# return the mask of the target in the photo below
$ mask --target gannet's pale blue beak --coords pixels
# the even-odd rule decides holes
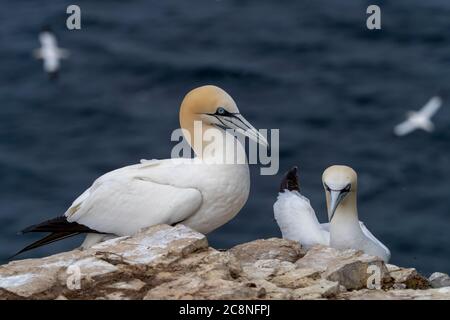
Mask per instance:
[[[235,118],[234,117],[235,121],[240,122],[242,125],[239,126],[239,123],[236,126],[236,130],[246,136],[250,139],[264,147],[268,147],[268,142],[264,136],[256,129],[240,114],[238,114]]]
[[[330,206],[328,210],[329,216],[329,223],[333,219],[335,212],[337,208],[341,202],[345,197],[345,196],[349,193],[342,190],[330,190]]]
[[[247,137],[253,141],[263,146],[264,147],[268,147],[268,142],[266,138],[256,129],[239,113],[229,113],[225,115],[220,115],[214,114],[213,116],[221,123],[215,126],[221,127],[225,129],[232,129]]]

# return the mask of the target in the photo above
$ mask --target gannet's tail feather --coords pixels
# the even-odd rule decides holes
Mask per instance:
[[[298,170],[297,166],[293,166],[290,170],[286,172],[281,182],[279,192],[284,192],[284,190],[295,191],[300,191],[299,188],[298,176],[297,175]]]
[[[103,233],[92,229],[84,225],[73,222],[69,222],[65,216],[60,216],[26,228],[21,231],[20,234],[35,232],[50,232],[50,234],[39,240],[29,245],[18,252],[10,258],[10,259],[22,253],[45,245],[70,237],[80,234],[85,233]]]
[[[55,232],[29,245],[22,249],[12,256],[9,258],[11,259],[24,252],[43,246],[60,240],[74,236],[80,234],[79,232]]]
[[[41,232],[46,232],[59,233],[63,232],[76,233],[101,233],[86,226],[75,222],[69,222],[65,216],[61,216],[45,221],[41,223],[30,226],[22,230],[20,233]]]

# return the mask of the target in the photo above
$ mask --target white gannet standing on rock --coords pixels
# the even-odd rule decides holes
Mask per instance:
[[[431,120],[431,117],[441,108],[442,104],[442,99],[438,96],[434,96],[423,106],[421,110],[417,111],[409,111],[407,114],[407,120],[397,125],[394,129],[394,133],[399,136],[403,136],[409,134],[417,129],[421,129],[431,133],[434,129],[434,125]]]
[[[43,27],[39,35],[39,39],[41,46],[41,48],[33,50],[33,54],[35,58],[43,60],[43,65],[44,71],[48,74],[51,79],[57,78],[60,67],[60,60],[69,56],[68,50],[64,49],[58,47],[57,41],[55,35],[51,31],[49,27]]]
[[[281,184],[280,192],[274,206],[274,215],[284,238],[296,241],[308,248],[314,245],[320,244],[342,249],[347,248],[357,249],[372,255],[378,256],[387,262],[390,257],[390,252],[365,226],[358,218],[356,203],[357,176],[353,169],[345,166],[332,166],[325,170],[322,178],[326,194],[328,213],[330,223],[319,223],[314,210],[311,206],[309,200],[299,193],[297,173],[297,168],[295,167],[288,171]]]
[[[249,170],[244,148],[227,129],[234,129],[267,147],[267,141],[240,113],[233,99],[223,90],[215,86],[208,85],[193,90],[186,95],[180,107],[180,123],[184,136],[196,154],[194,159],[184,158],[146,161],[109,172],[98,178],[89,189],[76,199],[63,216],[27,228],[22,232],[51,232],[49,235],[23,249],[19,253],[68,237],[81,233],[89,234],[81,247],[86,248],[109,237],[131,235],[145,227],[160,224],[172,225],[181,223],[201,233],[208,233],[228,222],[239,212],[246,202],[249,194],[250,182]],[[227,144],[218,143],[211,149],[211,142],[202,137],[207,133],[213,133],[215,137],[221,137]],[[223,161],[225,157],[234,152],[243,159],[231,164]],[[231,141],[236,148],[225,148]],[[201,125],[200,132],[194,131],[199,122]],[[195,137],[199,132],[201,137]]]

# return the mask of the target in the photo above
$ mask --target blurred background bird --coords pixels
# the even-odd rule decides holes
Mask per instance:
[[[430,119],[438,112],[442,105],[442,99],[438,96],[434,96],[418,111],[409,111],[407,114],[407,120],[397,125],[394,130],[395,134],[399,136],[403,136],[408,134],[418,129],[421,129],[430,132],[434,131],[435,126]]]
[[[49,26],[44,26],[39,34],[39,39],[41,46],[40,48],[33,51],[35,58],[43,60],[43,67],[44,71],[48,74],[50,79],[55,79],[58,77],[61,63],[61,59],[65,59],[69,57],[69,51],[65,49],[59,48],[55,34],[51,30]]]

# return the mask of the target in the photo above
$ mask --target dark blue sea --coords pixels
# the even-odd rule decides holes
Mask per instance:
[[[369,229],[392,250],[392,263],[416,268],[427,275],[434,271],[450,272],[450,99],[444,100],[444,105],[435,118],[436,131],[432,133],[416,132],[403,138],[394,137],[393,128],[409,110],[419,109],[436,91],[450,88],[450,2],[444,0],[348,1],[189,0],[76,1],[81,8],[81,30],[66,29],[66,8],[72,1],[26,1],[1,0],[0,18],[0,262],[40,236],[15,234],[26,226],[59,215],[99,176],[113,169],[135,163],[141,159],[168,158],[174,143],[169,142],[172,130],[178,127],[178,109],[183,96],[192,88],[206,84],[215,84],[227,90],[235,99],[241,111],[256,128],[280,128],[280,173],[275,176],[260,176],[258,165],[252,165],[252,187],[249,201],[235,219],[208,236],[210,243],[217,248],[226,248],[255,239],[281,236],[271,211],[282,173],[293,165],[299,165],[302,191],[310,199],[322,222],[326,220],[325,201],[321,181],[322,171],[331,164],[348,164],[359,173],[359,215]],[[72,51],[70,58],[63,63],[59,79],[51,82],[30,52],[39,46],[38,33],[43,24],[50,24],[59,39],[59,45]],[[83,239],[73,238],[35,251],[21,257],[37,257],[75,248]],[[370,3],[381,6],[381,30],[367,30],[366,9]]]

